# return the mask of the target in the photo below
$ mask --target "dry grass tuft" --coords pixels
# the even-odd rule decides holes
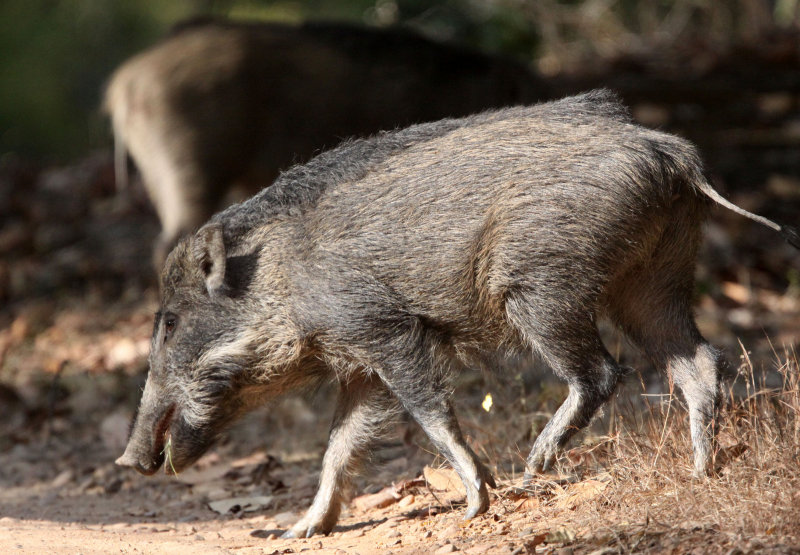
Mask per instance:
[[[792,348],[775,357],[779,387],[767,388],[765,374],[756,372],[745,351],[736,377],[727,384],[719,416],[714,476],[700,479],[691,478],[692,462],[688,415],[678,395],[642,396],[642,403],[633,397],[620,395],[599,425],[607,432],[601,435],[586,434],[581,445],[571,449],[560,459],[561,476],[541,480],[527,501],[512,486],[520,484],[520,462],[516,463],[516,472],[506,475],[505,488],[499,491],[501,511],[527,512],[533,525],[542,535],[565,529],[573,531],[576,539],[561,541],[580,551],[606,549],[610,552],[738,552],[758,551],[795,552],[800,548],[800,371],[797,354]],[[501,453],[495,441],[491,448],[477,440],[476,448],[486,454]]]
[[[597,460],[613,478],[606,502],[618,521],[641,522],[650,519],[673,528],[697,528],[711,530],[732,540],[746,543],[759,536],[786,537],[787,542],[800,531],[800,398],[800,374],[796,353],[787,351],[778,364],[783,386],[777,389],[766,388],[764,379],[758,383],[752,366],[746,356],[735,381],[728,385],[718,422],[718,442],[715,460],[716,476],[699,480],[691,478],[691,444],[686,410],[675,410],[676,399],[673,395],[657,405],[647,403],[647,411],[642,418],[621,416],[615,423],[616,434],[606,437],[604,443],[606,458]]]

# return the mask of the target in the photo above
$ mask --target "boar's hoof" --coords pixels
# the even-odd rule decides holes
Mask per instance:
[[[527,461],[526,470],[523,476],[522,488],[528,488],[532,485],[536,475],[547,472],[553,468],[557,457],[557,450],[553,448],[537,449],[535,445],[534,450],[529,457]]]
[[[468,507],[463,520],[470,520],[478,515],[483,513],[487,511],[489,503],[488,502]]]
[[[532,487],[537,475],[542,474],[548,472],[552,468],[553,464],[552,462],[545,462],[544,464],[536,465],[533,471],[527,469],[523,475],[522,488],[524,490],[528,490]]]
[[[310,538],[311,537],[315,534],[316,530],[316,527],[314,526],[310,526],[307,530],[305,536],[306,538]]]
[[[281,539],[309,538],[313,536],[317,531],[317,527],[312,525],[307,528],[303,527],[294,527],[288,530],[281,535]]]
[[[487,512],[490,502],[485,480],[476,481],[477,490],[468,491],[467,499],[468,505],[464,518],[464,520],[469,520],[482,513]]]
[[[535,475],[527,471],[523,475],[522,487],[521,485],[521,491],[525,492],[529,491],[532,486],[534,481]]]
[[[523,475],[522,486],[522,490],[530,490],[533,486],[536,479],[538,475],[548,472],[552,468],[552,464],[545,464],[535,467],[534,473],[527,469]]]

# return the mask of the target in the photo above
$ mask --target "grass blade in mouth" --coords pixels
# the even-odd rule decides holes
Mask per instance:
[[[171,434],[167,432],[167,440],[165,444],[164,450],[161,452],[165,455],[166,463],[176,477],[178,473],[173,465],[172,454]]]
[[[159,453],[160,458],[154,461],[155,465],[154,471],[160,467],[166,456],[169,465],[174,467],[173,461],[170,429],[175,411],[175,405],[171,404],[166,410],[160,418],[156,422],[154,430],[154,444],[153,449],[154,453]],[[165,464],[165,473],[168,467]]]

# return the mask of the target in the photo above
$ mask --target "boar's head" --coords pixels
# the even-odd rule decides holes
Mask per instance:
[[[149,362],[149,373],[126,450],[116,463],[134,468],[144,474],[154,474],[166,460],[165,472],[178,472],[190,465],[204,453],[228,424],[246,409],[248,394],[255,387],[252,381],[252,369],[258,337],[253,331],[257,326],[248,323],[248,314],[259,311],[242,309],[247,305],[226,280],[226,256],[222,228],[211,223],[177,245],[166,261],[162,276],[160,309],[155,319]]]

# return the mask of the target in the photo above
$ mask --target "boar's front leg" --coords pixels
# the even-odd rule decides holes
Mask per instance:
[[[311,506],[301,520],[283,534],[282,538],[310,537],[316,533],[328,534],[337,522],[343,502],[347,497],[351,479],[360,464],[370,453],[370,448],[376,438],[382,435],[399,411],[398,403],[377,378],[359,376],[342,385],[323,462],[318,491]]]
[[[377,371],[392,393],[399,399],[403,406],[415,419],[435,446],[448,460],[463,482],[466,492],[467,509],[465,519],[472,518],[488,509],[489,501],[487,486],[496,487],[493,477],[466,443],[450,403],[450,389],[447,382],[447,361],[440,358],[441,347],[420,323],[414,321],[406,333],[398,333],[399,327],[395,325],[393,337],[384,339],[381,351],[385,356],[375,364]]]
[[[489,508],[489,498],[486,486],[497,487],[491,474],[480,461],[464,440],[459,426],[449,402],[425,404],[407,407],[411,413],[437,448],[448,460],[463,482],[466,492],[467,509],[463,519],[468,520],[485,511]]]

